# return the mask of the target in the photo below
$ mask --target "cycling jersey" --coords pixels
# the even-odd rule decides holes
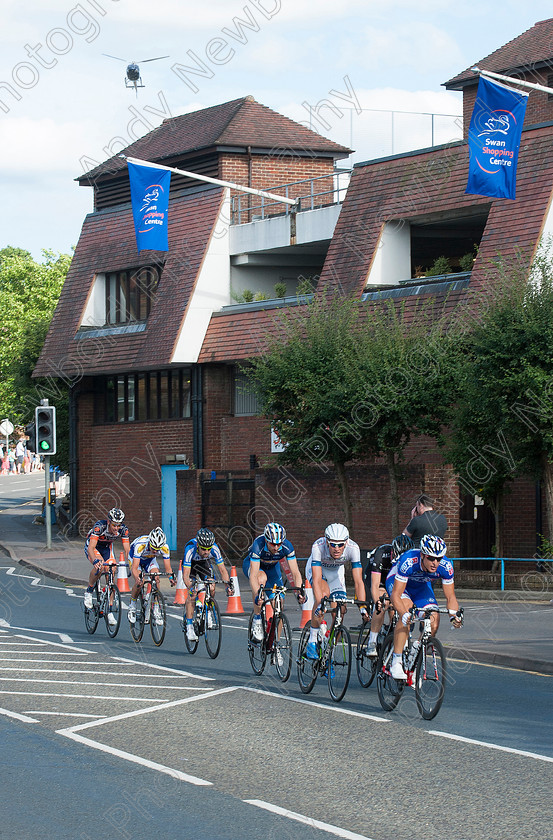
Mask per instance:
[[[149,546],[148,539],[149,535],[144,535],[135,539],[131,544],[129,554],[129,565],[132,565],[134,559],[139,558],[139,565],[142,570],[147,571],[153,566],[159,568],[157,564],[157,559],[161,557],[164,560],[170,560],[170,549],[166,543],[160,549],[155,549]]]
[[[362,567],[360,556],[360,550],[358,544],[349,538],[347,541],[344,550],[340,558],[334,559],[330,553],[326,537],[321,537],[313,544],[310,557],[308,562],[313,566],[322,566],[323,568],[335,568],[339,566],[343,566],[350,561],[352,569]]]
[[[87,534],[84,551],[88,559],[88,549],[90,541],[93,537],[97,538],[96,549],[105,561],[109,559],[112,543],[119,538],[128,542],[129,538],[129,530],[125,524],[119,525],[115,534],[109,530],[109,524],[108,520],[99,520],[93,526]]]
[[[435,572],[428,572],[421,568],[420,549],[413,549],[402,554],[397,563],[393,565],[386,579],[386,588],[390,596],[395,580],[406,583],[405,593],[417,607],[421,608],[429,604],[437,604],[432,587],[432,580],[441,579],[444,586],[454,584],[454,572],[452,563],[445,555],[440,561]]]
[[[246,560],[260,561],[260,568],[265,571],[267,567],[271,567],[279,564],[282,559],[292,560],[296,559],[294,547],[289,540],[285,539],[280,546],[276,553],[272,554],[267,547],[265,537],[262,535],[255,539],[249,550]]]
[[[220,550],[216,543],[213,545],[207,557],[202,557],[199,553],[197,539],[193,538],[185,545],[183,559],[181,564],[182,570],[186,567],[190,569],[190,573],[193,577],[199,575],[206,577],[212,576],[212,570],[211,561],[213,560],[220,567],[224,565],[224,561]]]
[[[370,593],[371,583],[371,577],[372,573],[379,573],[381,576],[380,585],[384,587],[387,576],[393,563],[391,558],[392,544],[383,544],[375,549],[370,555],[364,573],[364,581]]]

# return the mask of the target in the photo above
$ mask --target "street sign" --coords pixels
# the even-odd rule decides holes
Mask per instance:
[[[14,426],[8,419],[4,419],[0,424],[0,434],[7,437],[12,434],[14,430]]]

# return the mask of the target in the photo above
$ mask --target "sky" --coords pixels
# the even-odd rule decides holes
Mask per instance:
[[[26,249],[41,262],[43,249],[69,253],[76,244],[85,215],[92,211],[92,188],[79,186],[74,179],[171,117],[249,95],[263,104],[355,150],[350,163],[460,138],[461,93],[446,91],[442,84],[552,13],[549,1],[536,0],[530,6],[509,0],[492,7],[477,0],[453,4],[448,0],[340,0],[212,0],[205,5],[187,0],[51,0],[2,0],[0,14],[0,191],[5,216],[0,231],[0,248],[10,245]],[[141,62],[160,56],[169,57],[139,65],[145,87],[136,92],[124,86],[127,62]]]

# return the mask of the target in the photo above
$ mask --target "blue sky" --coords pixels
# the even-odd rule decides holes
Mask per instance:
[[[214,0],[200,5],[187,0],[48,0],[2,0],[0,34],[0,187],[4,208],[0,244],[26,248],[39,260],[43,249],[67,252],[77,242],[84,215],[92,209],[92,189],[77,186],[73,179],[169,117],[250,94],[260,102],[292,118],[311,125],[322,134],[356,149],[353,160],[362,160],[431,144],[430,119],[399,112],[460,114],[462,95],[445,91],[441,84],[551,14],[550,2],[534,1],[532,9],[509,0],[493,8],[476,0],[453,4],[447,0],[429,0],[424,4],[410,0],[340,0]],[[124,87],[125,62],[165,55],[170,58],[140,66],[146,87],[136,95]],[[446,142],[459,133],[453,118],[435,118],[435,142]],[[309,110],[325,98],[336,107],[321,109],[319,123]],[[202,76],[178,69],[197,65]],[[107,59],[102,52],[121,57],[126,61]]]

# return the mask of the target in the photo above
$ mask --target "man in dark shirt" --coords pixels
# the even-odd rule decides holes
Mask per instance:
[[[411,513],[411,519],[403,532],[413,540],[415,547],[419,546],[421,538],[426,534],[431,534],[436,535],[443,539],[447,528],[447,521],[444,515],[436,512],[433,507],[434,503],[432,499],[426,494],[422,494],[416,501],[413,509]]]

